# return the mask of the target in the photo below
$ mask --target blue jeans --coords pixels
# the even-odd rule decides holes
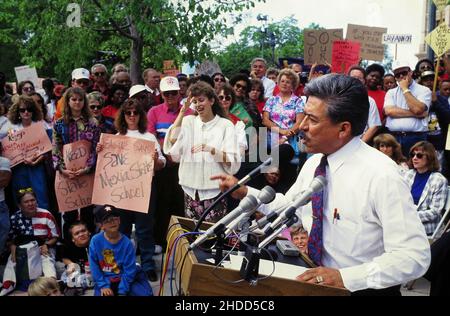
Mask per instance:
[[[409,154],[410,148],[414,146],[417,142],[422,141],[426,141],[427,139],[427,133],[422,133],[424,134],[416,134],[402,135],[394,134],[394,135],[396,139],[400,144],[402,149],[402,152],[405,157],[409,157]]]
[[[148,279],[146,275],[142,269],[138,266],[137,265],[137,270],[136,275],[131,285],[130,286],[130,290],[128,294],[128,296],[153,296],[153,292]],[[96,285],[94,289],[94,296],[100,296],[101,294],[101,290]]]
[[[3,252],[6,241],[7,240],[10,228],[10,221],[9,210],[7,205],[5,201],[1,201],[0,204],[0,254]]]

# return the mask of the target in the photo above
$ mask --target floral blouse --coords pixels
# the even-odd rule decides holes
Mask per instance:
[[[100,137],[101,131],[95,118],[88,119],[82,118],[76,121],[72,119],[70,121],[67,125],[62,118],[56,121],[53,128],[53,163],[55,170],[59,170],[61,166],[65,169],[65,165],[63,157],[63,145],[71,143],[81,140],[86,140],[92,143],[91,152],[87,162],[87,167],[91,169],[96,165],[96,147]]]
[[[296,121],[296,115],[304,112],[304,103],[302,99],[294,95],[292,95],[289,101],[283,104],[280,96],[274,96],[268,99],[262,111],[268,112],[270,120],[276,124],[283,129],[289,129],[293,127]]]

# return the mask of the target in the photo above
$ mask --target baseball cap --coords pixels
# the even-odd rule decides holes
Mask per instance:
[[[72,71],[72,80],[87,79],[89,80],[90,78],[90,74],[88,70],[84,68],[77,68]]]
[[[435,72],[430,70],[428,70],[423,72],[422,71],[421,78],[429,77],[430,76],[435,76]]]
[[[169,91],[180,90],[178,79],[176,77],[168,76],[163,78],[162,79],[160,83],[160,88],[161,92]]]
[[[95,215],[96,222],[101,223],[110,217],[116,217],[121,216],[119,212],[114,206],[110,205],[99,205],[95,207],[94,212],[94,217]]]
[[[143,91],[147,91],[146,87],[143,85],[134,85],[130,88],[129,93],[129,98],[130,98],[139,93]]]
[[[411,68],[408,62],[403,60],[395,60],[392,65],[392,69],[394,73],[395,71],[396,70],[402,68]]]

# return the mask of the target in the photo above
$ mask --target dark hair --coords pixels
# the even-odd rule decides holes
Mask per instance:
[[[201,74],[198,78],[198,80],[204,82],[208,84],[212,87],[214,87],[214,83],[213,79],[209,76],[205,74]]]
[[[20,204],[22,200],[25,195],[30,194],[36,199],[36,195],[34,191],[30,188],[23,190],[18,190],[17,194],[16,196],[18,205],[20,205]]]
[[[128,126],[125,119],[125,114],[127,110],[131,108],[135,108],[139,115],[138,129],[141,134],[144,134],[147,130],[147,117],[145,112],[141,104],[138,100],[132,99],[127,99],[122,105],[117,114],[114,124],[119,134],[124,135],[128,132]]]
[[[219,95],[221,91],[224,91],[225,96],[226,95],[230,95],[232,97],[230,109],[232,108],[236,101],[236,96],[233,88],[230,84],[226,83],[219,91]]]
[[[26,81],[22,81],[18,84],[17,89],[17,93],[20,95],[22,95],[23,91],[22,93],[23,88],[25,85],[26,84],[30,84],[33,88],[34,90],[35,88],[34,84],[33,82],[29,80],[24,80]]]
[[[394,74],[390,73],[386,73],[388,74],[385,74],[383,78],[391,77],[395,78]]]
[[[29,95],[31,97],[36,96],[40,99],[41,103],[41,110],[43,115],[43,119],[46,120],[47,118],[48,110],[47,106],[44,101],[44,99],[41,94],[37,92],[34,92]]]
[[[81,226],[81,225],[85,227],[87,230],[88,228],[88,227],[86,223],[82,221],[76,220],[78,221],[73,222],[69,227],[68,231],[71,237],[73,237],[72,234],[72,229],[76,226]]]
[[[338,74],[327,74],[312,81],[306,85],[305,92],[308,97],[313,96],[318,98],[327,104],[327,110],[329,118],[332,122],[337,123],[346,121],[350,122],[351,126],[352,135],[357,136],[363,133],[368,121],[369,107],[368,93],[366,87],[357,79],[349,76]]]
[[[412,146],[409,152],[411,154],[416,150],[421,148],[427,157],[427,165],[428,171],[435,172],[439,171],[440,165],[439,160],[438,160],[435,148],[430,142],[426,141],[421,141],[416,143],[416,144]]]
[[[31,107],[32,109],[32,121],[35,122],[41,121],[43,118],[42,109],[38,107],[34,101],[30,96],[26,95],[21,95],[16,98],[14,103],[9,110],[8,114],[8,118],[13,124],[17,124],[21,123],[21,119],[20,115],[19,110],[20,105],[24,105],[27,107]]]
[[[260,93],[258,101],[264,101],[264,95],[265,93],[264,86],[261,80],[259,79],[251,79],[251,87],[250,91],[255,87],[259,89],[261,93]]]
[[[113,84],[110,89],[109,92],[107,102],[108,105],[112,104],[112,100],[114,96],[115,92],[119,90],[124,91],[125,95],[128,95],[129,91],[129,89],[125,86],[121,84]]]
[[[227,117],[223,109],[220,104],[217,96],[213,87],[205,82],[200,81],[190,86],[189,90],[191,94],[193,97],[204,96],[211,100],[215,100],[212,106],[212,110],[214,115],[218,115],[223,118],[227,118]]]
[[[377,72],[379,73],[381,78],[383,78],[384,74],[385,74],[385,70],[383,66],[379,64],[372,64],[368,66],[365,71],[366,71],[366,75],[368,75],[372,72]]]
[[[432,69],[430,69],[434,71],[434,63],[429,59],[425,58],[420,60],[416,63],[415,68],[414,70],[416,74],[420,75],[419,71],[419,67],[421,63],[426,62],[430,64]]]
[[[90,111],[88,104],[87,95],[84,89],[77,87],[70,87],[72,88],[68,88],[64,94],[63,99],[63,119],[66,124],[69,124],[71,117],[72,119],[72,114],[71,109],[69,105],[70,98],[74,95],[77,95],[83,98],[83,107],[81,111],[81,116],[85,118],[84,119],[88,120],[92,118],[92,114]]]
[[[251,90],[251,84],[250,80],[246,74],[239,73],[231,77],[231,78],[229,82],[231,86],[234,86],[239,81],[245,81],[246,83],[246,88],[245,95],[247,95]]]

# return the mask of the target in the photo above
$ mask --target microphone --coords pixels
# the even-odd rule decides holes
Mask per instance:
[[[271,187],[269,186],[265,186],[258,194],[256,198],[257,204],[254,209],[254,211],[261,205],[263,204],[267,204],[271,202],[275,199],[276,194],[275,190]],[[233,230],[237,228],[240,223],[245,219],[247,219],[250,215],[254,213],[254,212],[245,212],[243,213],[242,213],[227,226],[227,231],[226,229],[225,235],[229,235]]]
[[[283,211],[281,213],[264,232],[267,235],[273,233],[276,228],[282,223],[286,220],[291,218],[295,213],[298,207],[305,205],[309,202],[313,194],[320,191],[325,187],[327,182],[325,176],[316,176],[312,181],[308,189],[302,192],[299,198],[294,201],[293,204]]]
[[[189,249],[193,249],[210,237],[214,235],[219,231],[223,229],[229,223],[238,216],[243,213],[248,212],[254,210],[258,202],[254,196],[249,195],[242,199],[238,206],[234,210],[229,213],[208,229],[205,233],[201,235],[191,244],[190,243]]]
[[[259,175],[262,169],[263,168],[269,166],[272,162],[273,158],[271,157],[268,158],[268,159],[263,162],[263,163],[253,170],[243,178],[242,179],[238,181],[237,186],[240,186],[245,184],[252,179],[253,179]]]

